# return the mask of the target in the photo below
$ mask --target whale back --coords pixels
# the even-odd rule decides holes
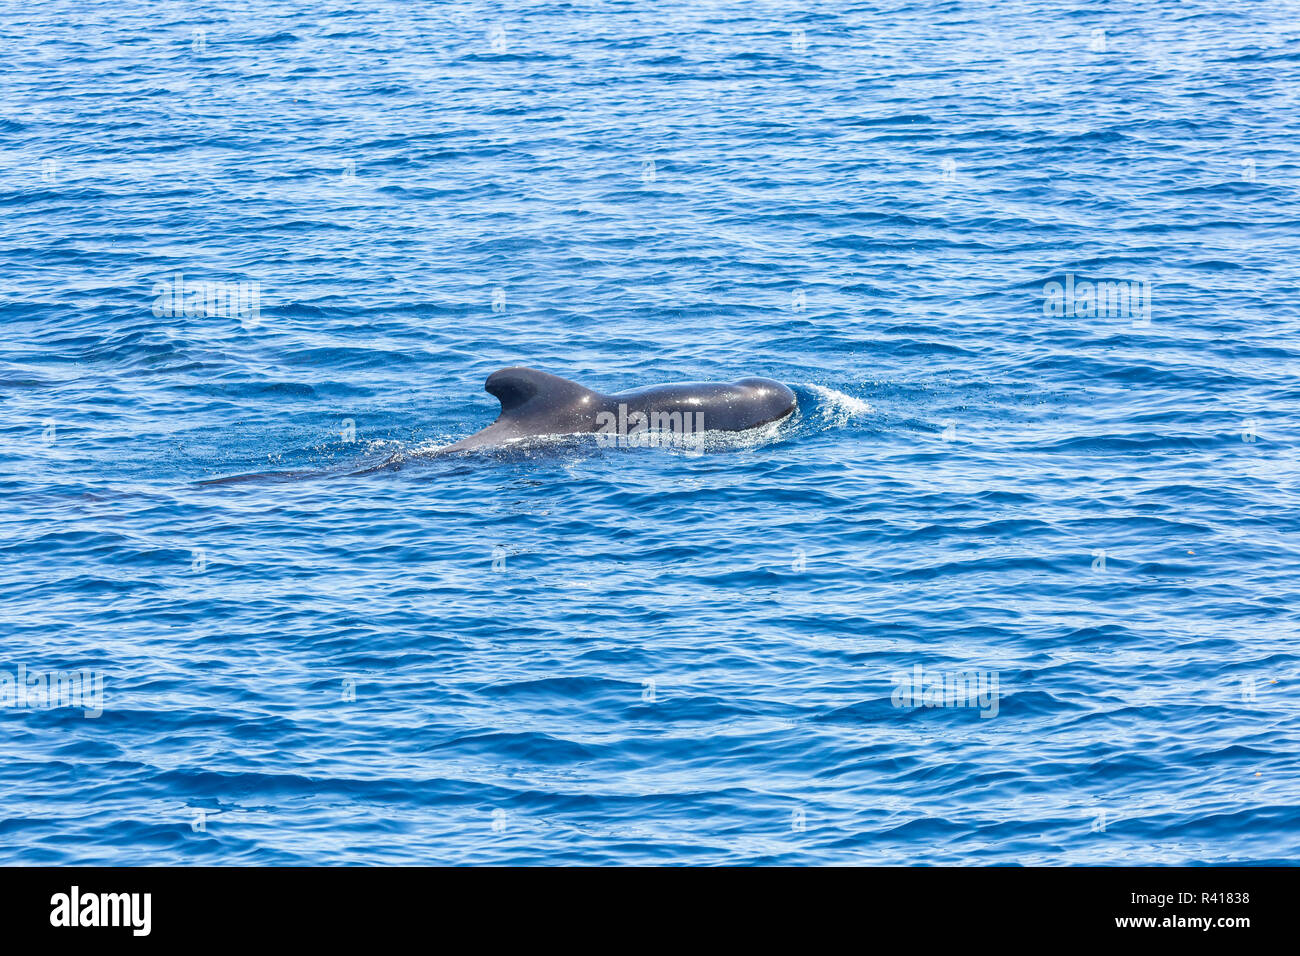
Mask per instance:
[[[741,431],[782,419],[792,411],[796,403],[796,395],[786,386],[770,379],[746,378],[733,383],[689,382],[645,387],[617,393],[609,397],[609,402],[626,404],[630,410],[639,411],[651,415],[689,414],[698,416],[696,420],[702,429],[713,431]]]
[[[780,419],[794,410],[795,396],[786,386],[768,379],[748,378],[732,383],[685,383],[647,387],[610,395],[596,392],[568,379],[528,367],[507,367],[489,375],[484,389],[499,400],[502,412],[490,426],[442,450],[455,451],[504,444],[526,436],[585,433],[606,429],[613,420],[625,425],[631,416],[640,414],[649,422],[660,414],[685,421],[686,415],[697,428],[708,430],[743,430]]]

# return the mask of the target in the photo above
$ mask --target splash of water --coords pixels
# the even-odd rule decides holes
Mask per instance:
[[[819,398],[815,411],[816,415],[823,420],[828,427],[838,427],[847,424],[850,420],[867,416],[873,412],[872,406],[866,401],[829,387],[816,384],[808,384],[804,386]]]

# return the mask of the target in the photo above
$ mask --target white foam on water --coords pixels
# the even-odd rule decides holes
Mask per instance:
[[[823,403],[817,411],[833,426],[842,426],[852,419],[867,416],[873,412],[872,406],[866,401],[829,387],[815,384],[808,384],[803,386],[815,393]]]

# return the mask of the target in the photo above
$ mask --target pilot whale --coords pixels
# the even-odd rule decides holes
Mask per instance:
[[[646,387],[609,394],[601,393],[555,375],[525,367],[511,367],[494,372],[485,382],[485,390],[500,400],[501,413],[491,425],[455,443],[422,453],[420,457],[439,457],[448,453],[504,446],[532,436],[595,433],[601,444],[657,444],[665,432],[687,436],[709,431],[740,431],[783,420],[796,409],[796,395],[787,386],[767,378],[749,377],[730,383],[680,383]],[[360,469],[339,472],[291,471],[232,475],[197,481],[198,487],[258,481],[286,481],[326,477],[335,474],[357,477],[402,468],[401,455]]]
[[[730,383],[680,383],[645,387],[611,394],[598,392],[556,375],[525,367],[514,367],[497,370],[486,379],[485,390],[501,402],[500,416],[484,429],[443,448],[439,452],[463,451],[505,445],[531,436],[594,433],[606,443],[636,443],[640,437],[668,433],[687,435],[708,431],[741,431],[781,420],[796,408],[796,395],[787,386],[767,378],[749,377]]]

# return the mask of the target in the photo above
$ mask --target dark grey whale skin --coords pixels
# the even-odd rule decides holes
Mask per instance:
[[[611,394],[599,393],[556,375],[525,367],[510,367],[491,373],[484,388],[501,402],[501,414],[490,426],[438,451],[442,453],[498,446],[530,436],[597,432],[601,426],[598,416],[605,411],[617,417],[623,404],[626,416],[682,413],[683,417],[702,413],[703,430],[740,431],[782,419],[794,410],[797,396],[786,386],[770,379],[751,377],[732,383],[686,383],[652,386]]]

